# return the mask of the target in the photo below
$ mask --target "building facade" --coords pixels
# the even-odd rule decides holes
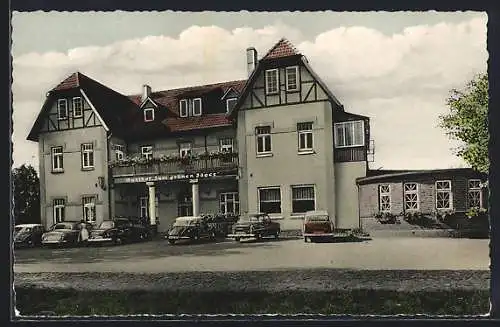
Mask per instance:
[[[408,214],[415,213],[420,213],[426,216],[435,217],[441,213],[452,212],[460,218],[466,219],[465,213],[473,209],[487,209],[488,197],[488,192],[486,187],[487,175],[468,168],[459,168],[457,169],[423,170],[405,171],[369,171],[367,176],[358,179],[360,211],[360,219],[362,228],[367,231],[396,228],[390,224],[383,226],[376,219],[377,215],[386,214],[397,217],[403,217]],[[398,228],[412,228],[403,222]]]
[[[255,49],[249,48],[246,52],[248,79],[153,92],[150,86],[144,84],[142,94],[129,96],[123,95],[77,71],[51,90],[28,137],[39,144],[42,223],[47,227],[59,221],[73,221],[83,219],[97,224],[114,216],[144,216],[161,231],[166,231],[177,216],[211,213],[238,214],[265,212],[281,223],[283,230],[300,228],[302,216],[307,210],[327,210],[340,228],[359,228],[359,211],[357,179],[366,176],[370,141],[369,118],[346,112],[342,105],[311,67],[306,58],[283,38],[259,60]]]

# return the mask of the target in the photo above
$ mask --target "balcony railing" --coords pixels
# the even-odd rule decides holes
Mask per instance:
[[[112,165],[112,173],[113,177],[125,177],[136,176],[159,175],[185,174],[208,173],[216,173],[220,175],[236,173],[238,166],[238,157],[237,153],[229,153],[224,155],[212,156],[205,156],[185,158],[164,159],[156,158],[137,162],[132,160],[128,161],[117,162]]]

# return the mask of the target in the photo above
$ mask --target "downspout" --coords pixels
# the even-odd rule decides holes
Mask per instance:
[[[112,175],[112,169],[109,164],[111,159],[110,152],[110,142],[112,135],[113,134],[109,131],[106,132],[107,136],[107,145],[106,149],[107,155],[107,160],[106,165],[108,172],[108,183],[107,181],[108,187],[108,208],[109,218],[113,220],[113,217],[111,217],[112,210],[111,197],[111,193]]]

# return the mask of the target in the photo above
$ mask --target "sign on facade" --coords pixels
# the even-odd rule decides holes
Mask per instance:
[[[217,173],[214,172],[210,173],[204,173],[182,174],[165,175],[147,176],[127,177],[119,178],[121,183],[141,183],[145,182],[166,181],[188,180],[195,179],[202,179],[216,177]]]

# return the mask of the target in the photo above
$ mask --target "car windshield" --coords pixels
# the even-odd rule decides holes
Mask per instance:
[[[188,226],[192,226],[196,224],[197,221],[195,220],[176,220],[173,226],[176,227]]]
[[[21,231],[22,229],[23,231],[23,227],[17,226],[16,226],[14,232],[17,233]]]
[[[329,217],[326,215],[313,215],[315,216],[310,216],[306,217],[306,221],[311,222],[325,222],[329,221]]]
[[[100,224],[99,229],[109,229],[114,227],[114,225],[113,221],[104,221]]]
[[[251,216],[244,216],[240,218],[240,222],[258,222],[263,220],[263,216],[253,215],[249,215]]]
[[[73,225],[71,224],[56,224],[53,229],[56,230],[66,230],[70,229],[69,230],[73,229]]]

